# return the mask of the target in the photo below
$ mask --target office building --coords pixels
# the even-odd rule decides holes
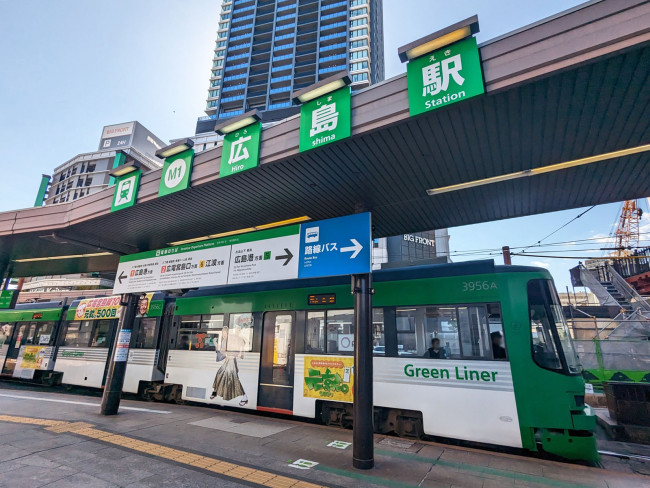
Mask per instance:
[[[272,111],[263,117],[264,121],[277,120],[295,113],[297,108],[291,106],[293,93],[336,72],[349,71],[354,91],[384,79],[384,69],[382,0],[225,0],[222,5],[207,98],[206,115],[198,120],[196,134],[212,131],[215,120],[236,116],[249,110]]]
[[[79,154],[55,168],[51,178],[48,193],[43,201],[45,205],[70,202],[77,199],[97,192],[107,187],[110,181],[109,173],[113,168],[115,157],[118,151],[122,151],[129,158],[134,159],[141,163],[143,172],[161,168],[161,160],[155,157],[155,152],[167,144],[137,121],[125,123],[107,126],[103,128],[97,151]]]
[[[406,234],[382,238],[373,239],[372,262],[372,268],[376,269],[428,264],[434,264],[450,262],[449,255],[449,236],[447,228],[437,230]]]

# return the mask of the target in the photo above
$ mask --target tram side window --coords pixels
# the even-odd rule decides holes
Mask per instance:
[[[8,323],[3,323],[5,324],[0,325],[0,346],[4,345],[9,343],[13,329],[13,325]]]
[[[529,281],[527,286],[531,332],[532,352],[534,361],[540,366],[547,369],[560,371],[564,369],[561,359],[564,359],[569,374],[579,374],[581,369],[562,311],[560,303],[551,281],[539,279]]]
[[[143,318],[140,322],[139,330],[137,340],[136,338],[135,348],[146,349],[152,349],[156,346],[154,342],[155,338],[156,318]]]
[[[228,334],[224,350],[238,352],[251,351],[253,343],[253,313],[232,313],[229,317],[229,321]]]
[[[63,346],[70,347],[88,347],[90,343],[93,326],[93,321],[73,321],[68,323],[66,334],[64,339]]]
[[[190,350],[215,351],[218,348],[224,322],[224,314],[213,314],[211,315],[199,315],[181,316],[180,323],[179,338],[177,342],[177,349]]]
[[[409,356],[444,359],[453,359],[460,358],[490,360],[495,359],[505,359],[505,347],[502,354],[493,355],[492,338],[491,332],[498,332],[501,336],[500,308],[498,304],[479,304],[481,305],[406,307],[396,309],[396,318],[398,349],[399,356]],[[494,315],[493,325],[490,325],[490,315]]]
[[[53,338],[54,322],[49,321],[40,323],[34,339],[34,343],[41,345],[46,345],[50,344]]]
[[[307,314],[306,330],[305,337],[305,352],[309,354],[325,354],[325,311],[309,311]]]
[[[354,312],[351,308],[343,310],[313,311],[307,312],[307,324],[305,336],[305,352],[311,354],[338,354],[343,355],[354,354]],[[382,308],[373,308],[373,354],[378,355],[385,355],[384,315]]]
[[[109,348],[109,338],[111,327],[117,322],[113,320],[97,320],[90,347]]]
[[[327,353],[331,353],[352,354],[354,351],[354,312],[351,308],[346,310],[327,310]]]

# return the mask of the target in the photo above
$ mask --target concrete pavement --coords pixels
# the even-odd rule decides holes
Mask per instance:
[[[375,436],[376,469],[360,472],[351,467],[351,432],[300,421],[267,417],[221,409],[123,400],[120,414],[112,417],[99,416],[99,398],[25,388],[0,382],[0,487],[50,487],[167,486],[218,487],[265,486],[280,488],[353,487],[453,487],[476,488],[516,487],[607,488],[650,487],[650,464],[637,460],[603,459],[604,469],[501,453],[381,436]]]

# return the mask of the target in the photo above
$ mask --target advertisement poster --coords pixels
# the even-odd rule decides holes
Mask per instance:
[[[338,401],[353,402],[353,357],[311,356],[305,356],[304,365],[304,373],[303,396],[305,397]]]
[[[128,329],[124,329],[119,331],[116,349],[114,358],[114,362],[122,362],[127,361],[132,330]]]
[[[75,316],[76,320],[109,319],[119,318],[120,314],[120,296],[113,296],[109,297],[87,299],[80,301],[76,309]]]
[[[20,366],[21,369],[29,369],[40,370],[43,366],[44,358],[47,347],[45,346],[24,346],[24,350],[21,361]]]

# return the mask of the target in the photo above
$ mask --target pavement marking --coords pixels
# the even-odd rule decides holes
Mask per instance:
[[[260,438],[266,437],[294,428],[294,425],[288,425],[262,420],[242,420],[241,418],[233,419],[225,418],[222,416],[216,416],[188,423],[191,425],[243,435]]]
[[[0,397],[5,397],[19,399],[24,399],[38,401],[52,402],[70,404],[89,406],[100,407],[99,403],[84,402],[67,400],[45,398],[35,397],[20,395],[4,394],[0,394]],[[163,414],[170,414],[170,411],[165,411],[136,407],[121,406],[118,408],[125,410],[138,411],[143,412]]]
[[[57,433],[72,433],[153,456],[169,460],[195,468],[199,468],[223,476],[271,488],[329,488],[324,485],[319,485],[298,479],[221,460],[158,444],[100,430],[85,422],[73,422],[6,415],[0,415],[0,421],[35,425],[45,427],[46,430]]]

